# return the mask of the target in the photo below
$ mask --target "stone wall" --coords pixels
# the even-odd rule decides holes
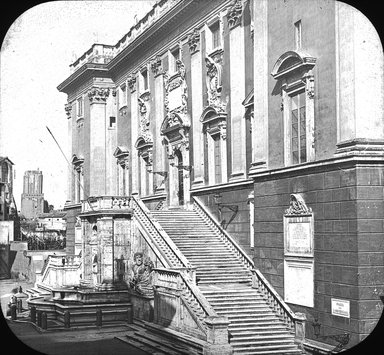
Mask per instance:
[[[289,174],[276,174],[274,177],[255,179],[255,264],[281,295],[284,296],[284,243],[283,220],[284,211],[289,207],[290,193],[300,193],[308,207],[312,208],[314,216],[314,308],[292,305],[293,310],[306,313],[308,319],[306,331],[308,337],[313,339],[313,328],[311,324],[316,317],[321,324],[323,333],[327,334],[347,332],[352,334],[349,346],[356,344],[369,334],[377,323],[382,311],[382,306],[379,295],[383,293],[384,281],[383,252],[383,226],[384,210],[383,193],[384,171],[382,165],[372,166],[361,164],[341,166],[324,166],[320,168]],[[339,317],[331,314],[331,297],[350,301],[350,318]]]

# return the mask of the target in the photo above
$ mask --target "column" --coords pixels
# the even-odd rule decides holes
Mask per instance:
[[[131,74],[128,80],[128,84],[130,88],[131,92],[131,104],[130,102],[131,110],[131,142],[132,146],[130,148],[132,160],[132,167],[131,171],[132,177],[132,194],[138,194],[139,190],[139,186],[138,175],[139,174],[138,167],[139,167],[138,156],[135,146],[138,136],[138,95],[136,82],[137,80],[136,74]]]
[[[268,81],[269,77],[268,68],[268,45],[267,0],[259,0],[253,2],[254,10],[254,19],[253,23],[254,27],[254,111],[252,135],[252,162],[250,172],[261,169],[267,169],[268,165],[268,96],[269,92],[268,87]]]
[[[368,19],[356,9],[349,5],[339,2],[335,2],[336,18],[336,76],[337,106],[336,113],[338,121],[338,132],[337,137],[338,143],[348,141],[355,140],[357,145],[359,139],[363,138],[371,141],[384,139],[384,99],[382,93],[384,85],[383,80],[383,53],[380,39],[375,29]]]
[[[106,129],[106,100],[109,94],[109,89],[97,87],[94,87],[87,93],[90,101],[90,178],[90,196],[98,196],[106,194],[106,137],[105,133]]]
[[[200,34],[197,30],[195,34],[195,42],[191,41],[194,47],[194,51],[191,55],[191,78],[191,92],[193,96],[192,105],[192,113],[193,129],[192,133],[193,145],[193,160],[194,174],[193,185],[198,186],[204,184],[204,142],[203,138],[202,125],[200,121],[200,118],[203,111],[203,90],[202,79],[203,75],[202,70],[202,58],[201,51],[199,50],[197,38],[200,38]]]
[[[155,84],[155,113],[154,111],[155,119],[155,123],[156,131],[154,137],[155,153],[155,158],[153,162],[153,171],[161,172],[165,172],[164,155],[164,148],[162,143],[163,139],[161,135],[160,129],[164,119],[164,80],[162,72],[161,74],[155,75],[154,86]],[[154,181],[154,185],[157,186],[156,192],[164,192],[165,188],[163,181],[164,177],[158,174],[152,174]]]
[[[230,76],[231,98],[230,104],[231,120],[231,159],[232,163],[231,172],[231,179],[234,180],[245,177],[246,166],[246,150],[245,127],[244,108],[242,104],[245,97],[245,79],[244,46],[244,29],[240,24],[230,30],[229,36],[230,38]]]

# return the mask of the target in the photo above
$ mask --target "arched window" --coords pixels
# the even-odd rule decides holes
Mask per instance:
[[[205,180],[207,181],[209,185],[219,184],[227,181],[227,160],[226,137],[226,122],[227,114],[223,112],[217,112],[214,107],[208,106],[203,112],[200,120],[203,124],[204,140],[205,141],[204,154],[206,162],[205,166],[207,167]]]
[[[305,53],[297,51],[288,51],[279,57],[275,64],[271,74],[274,79],[278,80],[278,86],[280,86],[282,99],[281,104],[281,109],[283,113],[284,137],[284,156],[285,166],[303,163],[314,160],[315,156],[314,137],[314,75],[312,70],[316,63],[316,59]]]

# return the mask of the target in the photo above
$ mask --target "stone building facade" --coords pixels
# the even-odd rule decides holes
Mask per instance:
[[[21,198],[21,212],[25,218],[37,218],[38,215],[44,212],[44,205],[43,182],[43,176],[42,171],[38,170],[29,170],[24,173],[23,182],[23,192]]]
[[[150,209],[188,207],[192,196],[197,196],[216,215],[222,226],[242,247],[254,261],[255,265],[290,305],[307,316],[306,334],[309,339],[317,339],[314,324],[321,328],[322,342],[333,342],[325,336],[347,332],[350,336],[349,346],[357,344],[372,331],[382,311],[379,295],[384,291],[382,239],[384,214],[383,187],[384,118],[383,113],[383,54],[379,39],[373,27],[361,13],[346,4],[328,1],[287,1],[243,0],[185,1],[161,1],[115,45],[95,44],[71,65],[71,74],[57,88],[69,96],[66,106],[69,145],[73,168],[68,174],[67,231],[67,251],[75,252],[76,217],[80,212],[81,201],[97,196],[139,196]]]

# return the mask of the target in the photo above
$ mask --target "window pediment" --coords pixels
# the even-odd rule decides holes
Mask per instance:
[[[71,160],[72,164],[76,167],[80,167],[79,166],[83,165],[84,161],[84,158],[81,156],[77,157],[75,153],[72,157],[72,162]]]
[[[308,71],[314,66],[316,62],[316,58],[315,58],[304,52],[288,51],[281,55],[276,62],[271,73],[274,79],[278,79],[284,77],[288,75],[292,75],[292,73],[302,70]]]
[[[123,146],[118,146],[115,150],[113,154],[115,158],[120,159],[121,159],[125,158],[129,156],[129,151],[127,147]]]

